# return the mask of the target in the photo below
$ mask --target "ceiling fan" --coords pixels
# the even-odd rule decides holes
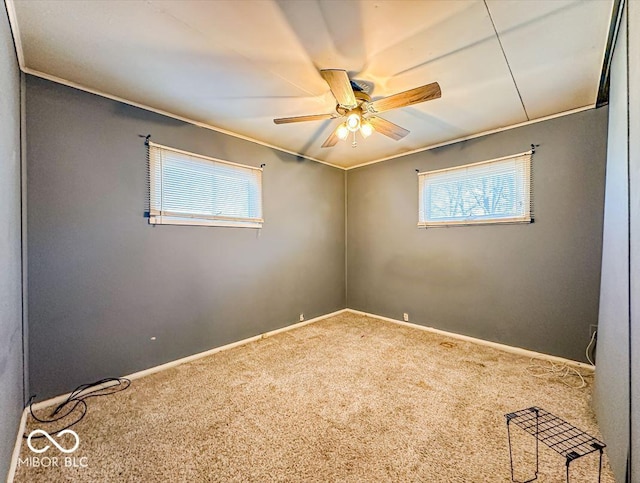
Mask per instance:
[[[439,84],[435,82],[373,101],[367,92],[357,83],[350,80],[346,71],[339,69],[327,69],[319,71],[329,86],[331,91],[337,102],[336,113],[309,115],[274,119],[274,124],[281,124],[340,118],[347,118],[331,134],[322,145],[323,148],[335,146],[340,139],[344,140],[353,132],[353,148],[357,145],[355,136],[358,130],[365,138],[372,134],[374,130],[397,141],[405,137],[409,131],[389,121],[378,116],[378,113],[423,102],[441,97],[441,90]]]

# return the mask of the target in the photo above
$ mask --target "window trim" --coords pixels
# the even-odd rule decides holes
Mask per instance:
[[[263,211],[263,199],[262,178],[263,168],[236,163],[167,146],[148,141],[147,146],[148,204],[146,212],[149,219],[149,224],[156,225],[180,225],[203,226],[235,227],[246,228],[261,228],[264,222]],[[155,192],[156,188],[153,177],[155,159],[152,159],[151,152],[152,147],[157,149],[169,151],[207,162],[212,165],[221,164],[243,169],[259,172],[259,194],[260,218],[248,218],[189,214],[158,210],[151,206],[152,200],[156,199]]]
[[[428,171],[418,172],[418,221],[417,226],[420,228],[433,228],[459,226],[489,225],[498,224],[529,224],[534,222],[533,209],[533,183],[532,176],[533,172],[532,159],[534,153],[533,149],[529,151],[473,163]],[[527,208],[523,216],[499,218],[488,218],[456,220],[428,221],[420,219],[423,212],[424,182],[425,176],[443,172],[460,170],[526,156],[528,156],[528,160],[526,160],[524,177],[528,180],[528,189],[524,194],[524,204]]]

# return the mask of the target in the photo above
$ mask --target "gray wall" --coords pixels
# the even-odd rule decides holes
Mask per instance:
[[[305,160],[246,141],[201,128],[28,75],[27,80],[27,121],[30,389],[41,399],[74,389],[76,385],[108,376],[120,376],[297,322],[302,311],[307,319],[345,307],[344,264],[344,171]],[[146,149],[138,134],[148,134],[158,143],[222,159],[256,166],[266,162],[263,180],[265,226],[260,230],[241,228],[173,226],[149,226],[143,215],[145,201]]]
[[[4,2],[0,2],[0,267],[0,481],[7,474],[21,416],[23,400],[23,384],[21,274],[21,223],[20,136],[20,75]]]
[[[589,324],[597,324],[600,270],[607,118],[607,109],[587,111],[348,171],[348,307],[398,319],[407,311],[410,322],[582,361],[589,338]],[[418,182],[415,170],[423,171],[470,163],[526,151],[531,143],[540,144],[533,158],[535,224],[495,225],[417,229]]]
[[[630,300],[631,334],[631,358],[630,362],[631,372],[631,446],[632,470],[631,481],[640,481],[640,187],[640,7],[640,2],[628,2],[629,94],[629,131],[630,213],[630,280],[631,296]]]
[[[640,481],[640,356],[640,265],[638,261],[640,254],[640,192],[638,188],[640,181],[640,113],[638,94],[640,82],[640,3],[627,1],[615,47],[611,71],[609,127],[609,142],[607,162],[601,293],[598,339],[598,355],[594,394],[594,405],[600,428],[607,443],[610,461],[618,481],[625,481],[629,452],[633,461],[631,482]]]

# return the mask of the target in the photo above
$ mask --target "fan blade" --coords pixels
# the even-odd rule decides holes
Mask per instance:
[[[409,90],[393,95],[369,103],[366,107],[369,112],[377,113],[401,107],[405,107],[411,105],[442,97],[439,83],[435,82],[430,84]]]
[[[337,101],[339,105],[347,109],[352,109],[358,106],[348,75],[345,70],[331,69],[320,70],[320,73],[329,86],[333,95]]]
[[[376,131],[397,141],[403,138],[411,132],[385,119],[378,117],[373,117],[368,119]]]
[[[310,115],[294,117],[282,118],[274,119],[274,124],[280,124],[300,122],[321,120],[330,119],[337,117],[337,115],[333,114],[319,114],[317,115]]]
[[[333,130],[329,137],[324,142],[321,147],[323,148],[332,147],[336,145],[339,140],[335,130]]]

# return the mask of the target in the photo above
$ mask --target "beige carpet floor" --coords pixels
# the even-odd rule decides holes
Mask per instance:
[[[599,433],[590,405],[592,377],[587,377],[587,388],[569,388],[556,377],[538,379],[525,372],[530,359],[495,349],[367,317],[347,313],[132,381],[130,389],[109,396],[88,400],[89,408],[85,418],[74,427],[81,444],[72,456],[87,467],[35,467],[19,465],[15,482],[80,482],[333,481],[364,482],[399,481],[450,482],[509,482],[510,472],[505,413],[536,405],[599,437]],[[564,482],[565,462],[561,456],[541,445],[539,482]],[[515,429],[515,452],[520,459],[517,477],[532,477],[534,438]],[[594,453],[571,464],[572,482],[597,481],[597,457]],[[614,481],[605,455],[602,482]],[[23,459],[33,455],[24,443],[20,454]],[[52,447],[45,456],[67,456]],[[41,427],[29,421],[28,431]]]

